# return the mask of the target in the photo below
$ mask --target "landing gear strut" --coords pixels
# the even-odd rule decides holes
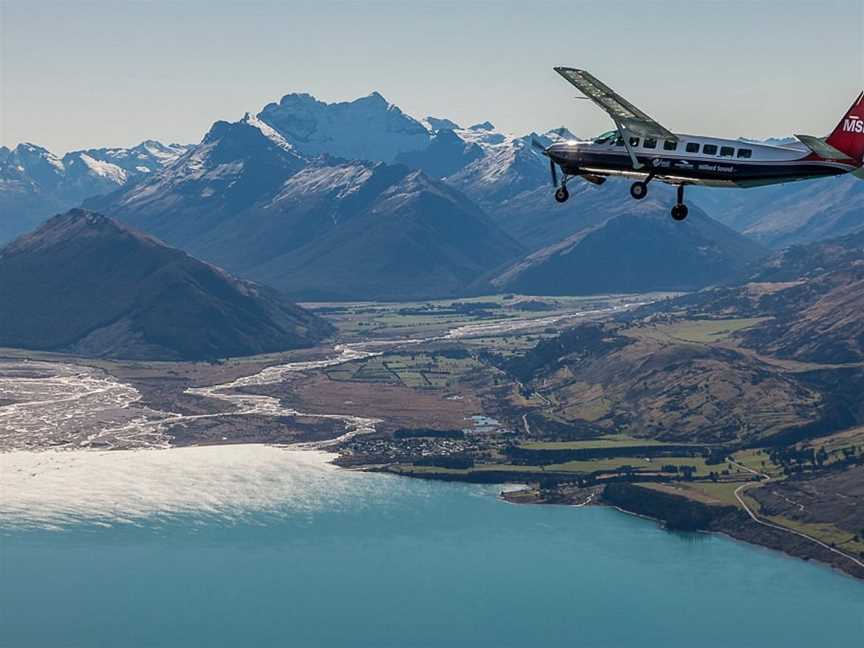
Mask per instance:
[[[677,203],[671,210],[672,217],[677,221],[682,221],[686,219],[688,215],[688,208],[686,204],[684,204],[684,184],[678,185],[677,192]]]

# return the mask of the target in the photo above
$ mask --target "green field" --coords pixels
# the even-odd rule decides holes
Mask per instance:
[[[668,324],[659,325],[649,328],[639,329],[639,333],[648,337],[669,338],[687,342],[708,343],[719,341],[727,338],[734,333],[754,326],[769,318],[734,318],[732,319],[708,320],[696,320],[692,319],[679,321]]]
[[[542,319],[547,317],[581,313],[603,309],[613,305],[642,300],[647,296],[544,297],[517,295],[492,295],[468,298],[407,302],[331,302],[309,303],[302,304],[327,319],[336,326],[342,339],[363,338],[412,338],[441,335],[461,326],[480,323],[488,324],[497,321]],[[524,348],[526,337],[535,336],[529,346],[533,346],[544,328],[541,324],[532,332],[520,331],[502,335],[495,333],[486,336],[483,347],[507,353],[513,344],[518,348]],[[561,327],[552,326],[555,333]],[[650,296],[659,298],[666,294]]]
[[[764,519],[779,525],[808,535],[848,553],[859,555],[864,555],[864,540],[854,534],[827,523],[807,523],[780,516],[769,516],[761,515]]]
[[[397,384],[420,389],[438,389],[452,387],[467,373],[483,368],[484,365],[472,357],[462,358],[452,358],[433,353],[399,354],[387,354],[336,366],[325,371],[330,380]]]
[[[432,466],[424,466],[402,465],[394,467],[397,472],[423,474],[435,473],[464,475],[476,472],[495,471],[529,473],[571,473],[575,476],[599,472],[617,472],[629,466],[634,472],[649,473],[659,473],[662,467],[668,465],[683,466],[687,465],[696,467],[696,477],[707,477],[710,472],[717,470],[717,466],[707,466],[702,457],[664,457],[651,460],[634,457],[615,458],[581,461],[573,461],[547,465],[519,465],[506,463],[478,464],[468,469],[455,469]]]
[[[703,503],[740,506],[734,494],[735,490],[747,481],[731,481],[727,482],[685,482],[663,483],[644,482],[637,485],[650,489],[690,498]]]
[[[772,462],[767,450],[757,449],[749,449],[736,452],[732,457],[736,462],[760,473],[763,473],[775,478],[784,476],[781,468]],[[727,464],[721,464],[721,467],[734,471],[737,470],[734,466],[730,469]]]
[[[626,435],[608,435],[585,440],[569,441],[535,441],[523,443],[520,447],[533,450],[561,450],[607,448],[622,448],[650,446],[683,445],[687,444],[672,444],[652,439],[642,439]]]
[[[558,464],[547,465],[546,470],[578,473],[585,474],[600,471],[618,471],[627,466],[638,472],[660,472],[663,465],[683,466],[687,465],[696,467],[696,476],[707,476],[710,472],[718,470],[716,466],[707,466],[703,457],[659,457],[651,459],[632,457],[616,457],[612,458],[582,461],[571,461]]]

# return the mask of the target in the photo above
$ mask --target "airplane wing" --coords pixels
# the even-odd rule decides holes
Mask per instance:
[[[607,112],[616,124],[631,134],[639,136],[673,140],[677,141],[677,137],[672,133],[618,94],[591,74],[583,70],[564,67],[554,67],[555,71],[582,92],[585,96]]]

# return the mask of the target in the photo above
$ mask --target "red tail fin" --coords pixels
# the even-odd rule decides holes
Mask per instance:
[[[826,140],[828,144],[848,155],[853,159],[860,162],[864,157],[864,91],[853,104],[851,108],[832,133]]]

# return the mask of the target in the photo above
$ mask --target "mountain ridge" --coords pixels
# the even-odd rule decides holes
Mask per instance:
[[[89,208],[110,212],[125,221],[238,274],[277,287],[296,299],[408,299],[416,297],[446,297],[481,289],[481,277],[518,256],[523,248],[498,228],[476,205],[455,189],[405,165],[345,160],[326,155],[306,156],[262,120],[248,116],[238,122],[216,122],[199,144],[157,173],[108,195],[86,201]]]
[[[68,352],[89,356],[155,360],[197,360],[271,352],[312,345],[333,331],[330,325],[290,302],[272,289],[235,279],[220,269],[167,246],[155,238],[100,214],[77,209],[53,217],[38,229],[0,249],[0,297],[6,314],[0,323],[0,346]]]

